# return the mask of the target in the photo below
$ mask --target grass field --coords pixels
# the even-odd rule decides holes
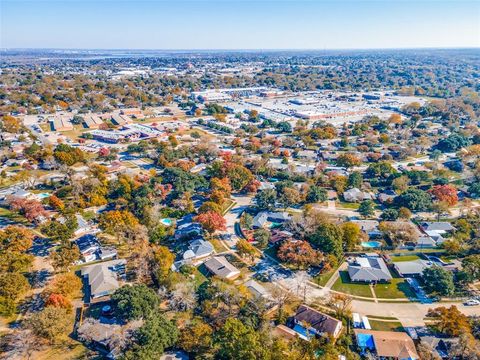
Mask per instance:
[[[401,298],[414,298],[415,294],[410,287],[405,281],[405,279],[401,278],[393,278],[390,283],[384,284],[375,284],[374,289],[375,293],[378,298],[392,299]]]
[[[322,273],[314,277],[313,282],[321,286],[325,286],[325,285],[328,281],[333,275],[335,273],[336,269],[333,269],[327,272],[323,273]]]
[[[372,294],[370,288],[368,284],[360,283],[352,283],[349,276],[347,271],[340,271],[340,276],[334,284],[332,288],[333,290],[349,294],[354,295],[365,297],[372,298]]]
[[[397,321],[382,321],[368,319],[371,326],[372,330],[383,331],[395,331],[399,332],[404,331],[404,329],[401,323]]]
[[[391,256],[392,263],[393,262],[401,262],[412,261],[420,259],[421,258],[417,255],[406,255],[404,256]]]

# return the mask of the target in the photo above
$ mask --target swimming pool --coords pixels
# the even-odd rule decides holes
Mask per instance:
[[[362,242],[361,245],[362,247],[367,248],[378,248],[382,246],[382,242],[378,241],[368,241],[366,242]]]
[[[163,218],[165,219],[161,219],[160,221],[163,225],[170,226],[172,225],[172,220],[167,218]]]
[[[42,199],[50,197],[50,194],[48,193],[41,193],[37,194],[37,197],[40,199]]]

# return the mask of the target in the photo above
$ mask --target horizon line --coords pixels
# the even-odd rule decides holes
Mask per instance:
[[[59,51],[63,50],[76,51],[100,51],[98,50],[107,51],[321,51],[368,50],[438,50],[471,49],[480,49],[480,45],[470,46],[430,46],[408,47],[390,47],[340,48],[249,48],[171,48],[85,48],[81,47],[77,48],[73,47],[72,48],[56,47],[10,47],[0,48],[0,51],[7,51],[18,50],[22,51],[31,50],[50,50]]]

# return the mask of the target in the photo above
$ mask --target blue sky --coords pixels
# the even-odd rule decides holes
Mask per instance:
[[[51,1],[47,0],[24,1],[20,0],[0,0],[0,48],[84,48],[127,49],[325,49],[443,47],[480,47],[480,1],[453,0],[449,1],[435,0],[423,1],[407,0],[345,1],[341,0],[279,1],[270,0],[258,1],[226,0],[211,1],[207,0],[185,1],[152,0],[148,1],[80,0]]]

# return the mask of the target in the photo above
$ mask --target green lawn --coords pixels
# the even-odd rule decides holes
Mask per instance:
[[[420,259],[421,258],[417,255],[407,255],[405,256],[391,256],[392,263],[393,262],[401,262],[412,261]]]
[[[375,293],[378,298],[392,299],[401,298],[415,298],[415,294],[408,284],[404,278],[393,278],[390,283],[385,284],[381,283],[375,285],[374,288]]]
[[[0,217],[3,217],[13,222],[14,222],[26,225],[30,224],[27,219],[15,212],[13,212],[6,208],[2,207],[0,207]]]
[[[344,208],[348,209],[357,210],[359,208],[360,204],[358,203],[340,202],[337,201],[336,204],[336,206],[340,208]]]
[[[404,331],[404,329],[401,323],[396,321],[395,322],[389,321],[382,321],[368,319],[371,326],[372,330],[383,331],[395,331],[400,332]]]
[[[368,284],[360,283],[354,283],[350,282],[350,279],[347,271],[340,271],[340,276],[335,283],[332,288],[333,290],[353,295],[372,298],[372,294],[370,288]]]
[[[321,286],[325,286],[329,279],[333,276],[336,271],[336,269],[332,269],[332,270],[320,274],[314,277],[313,282]]]

